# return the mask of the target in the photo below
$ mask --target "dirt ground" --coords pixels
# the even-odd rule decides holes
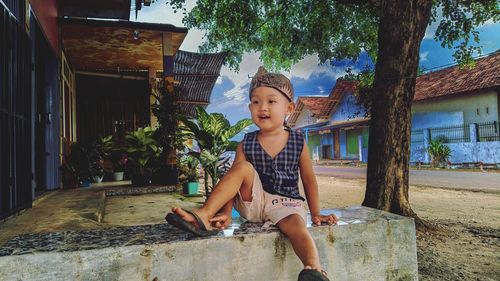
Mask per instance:
[[[419,272],[419,280],[437,280],[441,281],[456,280],[500,280],[500,194],[449,190],[434,188],[410,187],[410,202],[414,211],[423,219],[439,226],[439,231],[428,233],[418,232],[417,237]],[[334,208],[358,205],[362,202],[364,195],[365,180],[349,180],[330,177],[317,177],[322,208]]]

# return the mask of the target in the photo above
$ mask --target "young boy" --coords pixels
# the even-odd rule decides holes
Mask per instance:
[[[313,223],[319,225],[324,222],[330,225],[336,223],[338,219],[335,215],[321,215],[320,211],[317,184],[307,146],[301,134],[285,128],[285,119],[294,109],[293,97],[294,93],[291,83],[284,75],[267,73],[262,66],[253,78],[250,87],[250,102],[249,107],[253,121],[260,130],[247,134],[237,148],[235,160],[230,170],[220,181],[201,209],[187,211],[180,208],[173,208],[166,218],[169,223],[179,228],[201,236],[213,234],[208,229],[223,229],[231,225],[231,213],[233,205],[242,217],[252,222],[263,222],[264,226],[275,225],[289,238],[295,252],[304,265],[298,280],[329,280],[321,267],[317,248],[306,226],[306,214],[303,205],[304,198],[300,196],[298,186],[299,170]]]

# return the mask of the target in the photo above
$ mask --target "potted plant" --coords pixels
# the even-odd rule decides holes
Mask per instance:
[[[183,182],[183,193],[186,195],[197,195],[199,190],[199,176],[198,169],[199,163],[198,159],[190,155],[186,155],[181,158],[179,165],[181,173],[180,177],[180,181]]]
[[[122,151],[115,151],[117,152],[113,153],[112,159],[113,179],[115,181],[121,181],[124,179],[124,175],[126,164],[127,166],[128,159],[126,154],[121,152]]]
[[[91,163],[89,155],[89,147],[79,142],[74,142],[76,143],[71,144],[70,152],[66,159],[61,169],[62,169],[64,173],[71,173],[77,181],[80,187],[89,187],[91,183]]]
[[[112,175],[112,179],[115,181],[122,181],[124,177],[124,171],[128,160],[124,150],[123,144],[116,143],[114,136],[110,135],[111,136],[104,137],[100,139],[100,152],[102,156],[102,167],[104,172]]]
[[[98,183],[102,181],[104,174],[104,168],[103,170],[104,164],[103,159],[102,144],[100,140],[96,140],[89,143],[84,147],[88,157],[89,161],[89,170],[92,181]]]
[[[62,188],[74,188],[78,187],[78,183],[77,174],[76,168],[74,164],[71,160],[71,143],[68,139],[64,138],[62,140],[62,150],[63,152],[62,163],[60,167],[61,172]]]
[[[126,143],[126,150],[128,159],[127,166],[129,172],[130,170],[132,184],[141,186],[148,185],[155,166],[154,164],[161,154],[161,151],[157,142],[153,137],[154,131],[151,127],[147,127],[143,128],[139,128],[137,131],[127,133],[125,137]]]
[[[205,192],[207,197],[216,185],[221,174],[219,170],[220,157],[227,149],[236,147],[235,143],[231,139],[252,123],[251,119],[242,119],[232,126],[222,113],[214,113],[208,114],[203,107],[198,106],[196,110],[195,120],[191,120],[186,116],[179,116],[181,123],[181,128],[184,132],[188,133],[190,138],[196,140],[200,151],[190,151],[189,154],[197,158],[200,162],[203,168],[205,174],[204,178]],[[211,177],[212,184],[210,189],[208,182],[208,175]]]

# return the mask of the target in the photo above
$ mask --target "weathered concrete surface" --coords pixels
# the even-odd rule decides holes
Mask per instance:
[[[128,238],[128,242],[119,241],[120,235],[115,236],[117,246],[104,248],[83,247],[79,250],[62,252],[56,247],[50,252],[34,252],[30,254],[16,254],[0,257],[0,280],[152,280],[156,277],[161,280],[295,280],[302,267],[289,242],[275,228],[263,229],[257,225],[249,224],[237,225],[216,237],[192,239],[167,225],[163,224],[149,228],[157,230],[144,234],[140,239],[149,241],[147,243]],[[340,218],[339,224],[334,226],[311,227],[310,230],[320,251],[321,263],[333,280],[417,280],[416,240],[414,223],[411,219],[363,207],[354,207],[345,209],[324,211],[337,214]],[[59,241],[64,244],[64,234]],[[122,233],[127,233],[125,228]],[[100,237],[106,237],[105,233]]]
[[[156,212],[165,212],[172,206],[191,207],[194,203],[188,202],[193,200],[184,198],[169,192],[175,190],[175,186],[158,186],[136,187],[132,186],[129,181],[122,181],[120,182],[105,182],[97,184],[93,184],[91,188],[80,188],[64,190],[57,190],[44,194],[35,200],[31,209],[25,210],[18,215],[13,216],[5,221],[0,221],[0,246],[13,237],[24,234],[29,233],[33,234],[37,233],[67,231],[73,231],[108,228],[116,225],[107,221],[102,221],[107,217],[104,215],[107,202],[112,196],[125,195],[130,195],[153,196],[147,194],[172,194],[172,200],[168,201],[166,205],[161,205],[161,209]],[[120,216],[119,212],[111,214],[107,214],[113,217]],[[121,210],[126,209],[119,206],[116,209]],[[140,209],[138,212],[149,211]],[[145,200],[137,200],[142,203]]]
[[[147,194],[136,196],[114,196],[106,198],[105,211],[105,215],[102,222],[108,224],[119,226],[127,226],[151,224],[159,224],[165,222],[165,215],[173,207],[180,207],[190,209],[199,208],[204,201],[204,197],[185,197],[177,193],[155,193],[153,194]]]

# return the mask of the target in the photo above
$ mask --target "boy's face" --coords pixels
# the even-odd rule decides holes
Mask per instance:
[[[274,88],[264,87],[257,87],[252,92],[249,108],[253,122],[262,130],[269,131],[283,128],[283,123],[287,115],[293,111],[294,107],[294,103],[289,101],[283,94]]]

